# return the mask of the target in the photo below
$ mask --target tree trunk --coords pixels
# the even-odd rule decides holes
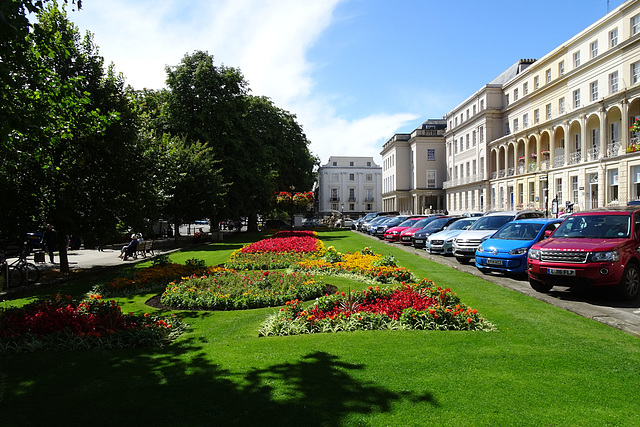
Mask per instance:
[[[58,238],[59,259],[60,267],[60,271],[63,273],[69,273],[70,269],[69,270],[69,265],[67,249],[67,244],[68,240],[67,235],[61,234]]]

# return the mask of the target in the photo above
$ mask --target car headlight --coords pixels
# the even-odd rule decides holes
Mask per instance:
[[[528,248],[524,247],[525,248],[520,248],[509,251],[509,254],[512,255],[520,255],[525,254],[528,250]]]
[[[483,246],[481,245],[479,245],[476,250],[478,252],[483,252],[484,250]]]
[[[531,249],[529,250],[528,255],[529,258],[537,260],[540,260],[540,250],[531,248],[533,249]]]
[[[604,252],[596,252],[592,253],[590,257],[592,262],[615,262],[619,260],[619,255],[617,251],[606,251]]]
[[[451,238],[446,240],[445,239],[445,243],[446,243],[450,244],[454,242],[455,238]]]
[[[490,238],[492,236],[487,236],[483,237],[481,241],[483,242]]]

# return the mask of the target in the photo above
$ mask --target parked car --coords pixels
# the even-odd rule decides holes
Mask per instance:
[[[506,224],[486,240],[479,245],[475,254],[475,265],[482,273],[499,272],[513,274],[526,274],[527,268],[527,254],[533,244],[550,236],[563,220],[559,219],[552,219],[540,218],[538,219],[525,219],[512,221]]]
[[[364,227],[362,231],[368,234],[372,234],[371,233],[372,228],[385,221],[393,217],[391,216],[379,216],[364,224]]]
[[[443,217],[443,215],[432,215],[418,221],[411,227],[403,231],[400,235],[400,243],[408,246],[412,244],[412,238],[414,233],[428,225],[431,222],[439,218]]]
[[[370,223],[371,221],[378,217],[383,216],[392,216],[399,215],[399,212],[393,211],[389,211],[391,212],[381,212],[369,213],[365,215],[364,220],[360,223],[358,228],[356,228],[360,231],[368,232],[368,227],[367,227]]]
[[[400,234],[404,231],[412,226],[424,217],[422,216],[418,216],[416,217],[412,217],[405,220],[405,221],[394,227],[387,229],[384,235],[384,240],[391,242],[398,242],[400,239]]]
[[[410,216],[406,215],[398,215],[380,223],[376,226],[374,231],[372,234],[380,239],[384,239],[384,235],[387,229],[394,227],[405,221]]]
[[[425,250],[430,253],[434,254],[453,255],[453,242],[456,237],[464,231],[470,228],[479,218],[477,217],[471,217],[469,218],[463,218],[453,223],[444,230],[429,236],[426,243]]]
[[[588,286],[603,287],[616,287],[623,298],[630,300],[637,298],[640,290],[640,254],[637,250],[640,246],[640,206],[632,206],[616,209],[608,208],[591,211],[575,213],[568,217],[549,238],[533,245],[529,252],[527,262],[530,287],[540,292],[548,292],[555,285],[574,287]]]
[[[263,229],[290,229],[291,225],[279,219],[266,219],[263,225]]]
[[[302,222],[302,227],[305,228],[313,228],[322,226],[321,222],[317,219],[311,218],[304,218]]]
[[[536,218],[545,217],[543,212],[531,210],[525,210],[521,211],[512,211],[494,212],[484,215],[467,230],[456,237],[453,247],[454,251],[454,255],[460,263],[465,263],[474,258],[477,247],[485,240],[506,223],[517,219]]]
[[[435,220],[430,222],[428,225],[414,233],[412,237],[412,244],[415,248],[420,249],[425,248],[428,237],[433,234],[441,231],[448,227],[451,224],[462,218],[463,217],[440,217]]]
[[[350,228],[353,226],[354,222],[351,218],[345,217],[347,218],[342,218],[338,220],[335,224],[335,227]]]

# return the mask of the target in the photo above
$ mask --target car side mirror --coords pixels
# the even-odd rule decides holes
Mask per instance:
[[[545,230],[543,239],[549,238],[553,233],[554,230]]]

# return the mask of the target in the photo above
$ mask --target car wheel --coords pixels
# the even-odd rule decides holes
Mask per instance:
[[[629,264],[625,270],[623,277],[618,287],[619,292],[624,299],[628,300],[632,300],[637,298],[640,290],[640,271],[636,264]]]
[[[553,287],[553,285],[549,284],[533,279],[529,277],[529,283],[532,288],[536,291],[538,292],[545,293],[549,292]]]

